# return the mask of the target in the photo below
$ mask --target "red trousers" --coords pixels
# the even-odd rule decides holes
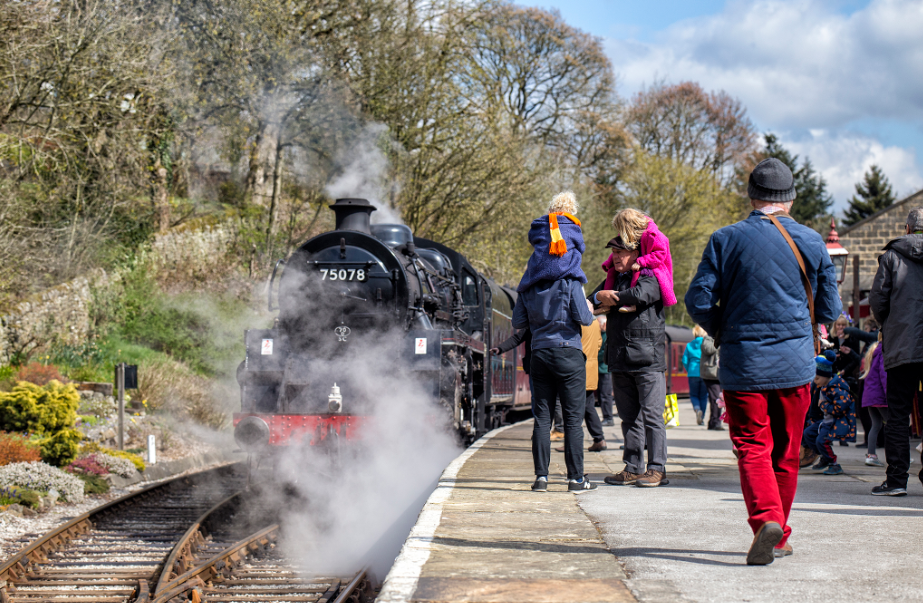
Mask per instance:
[[[806,414],[810,404],[810,384],[800,387],[752,392],[724,391],[732,442],[738,451],[738,463],[742,491],[749,517],[749,524],[754,533],[766,522],[776,522],[783,527],[784,536],[777,546],[785,545],[791,532],[787,522],[796,492],[799,467],[799,454]]]

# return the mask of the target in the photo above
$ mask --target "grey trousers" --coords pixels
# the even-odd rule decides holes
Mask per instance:
[[[644,453],[645,443],[648,448],[648,457],[646,469],[664,472],[667,457],[666,430],[663,419],[666,391],[665,375],[661,372],[613,372],[612,376],[614,391],[614,400],[621,423],[625,446],[623,457],[627,471],[636,474],[645,473]]]

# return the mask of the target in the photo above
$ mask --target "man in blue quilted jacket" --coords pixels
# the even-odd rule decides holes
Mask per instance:
[[[746,561],[751,565],[764,565],[793,552],[788,540],[791,530],[787,522],[797,487],[799,448],[815,370],[812,325],[803,278],[808,278],[815,302],[816,323],[832,322],[842,310],[837,290],[836,273],[822,238],[814,230],[799,224],[788,214],[796,197],[792,172],[780,161],[772,157],[759,163],[750,175],[748,189],[752,211],[745,220],[713,232],[685,298],[687,312],[717,341],[720,357],[718,376],[725,395],[731,438],[739,453],[738,462],[742,491],[754,536]],[[795,254],[769,215],[774,216],[791,237],[804,261],[805,275],[801,270]]]

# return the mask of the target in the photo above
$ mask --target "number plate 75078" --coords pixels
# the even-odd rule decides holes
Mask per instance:
[[[319,271],[322,277],[322,280],[337,281],[366,281],[367,279],[366,269],[349,269],[343,268],[337,269],[333,269],[320,269]]]

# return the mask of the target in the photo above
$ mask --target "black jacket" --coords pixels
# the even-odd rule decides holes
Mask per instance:
[[[832,344],[832,348],[837,352],[837,357],[833,365],[833,369],[834,373],[841,374],[848,379],[852,379],[856,377],[861,363],[861,357],[859,353],[861,350],[861,340],[851,335],[846,336],[841,346],[836,334],[832,334],[828,337],[828,341]],[[841,347],[845,347],[850,349],[849,355],[842,352]]]
[[[525,341],[525,351],[522,361],[523,371],[528,375],[530,370],[532,335],[529,328],[515,330],[511,336],[497,346],[501,354],[505,353],[513,349]]]
[[[666,346],[665,321],[660,287],[655,277],[647,275],[642,275],[635,286],[631,287],[632,273],[618,275],[614,286],[619,296],[619,305],[636,305],[636,311],[628,313],[618,313],[618,306],[614,306],[607,315],[607,351],[606,360],[610,373],[623,372],[662,372],[666,370],[665,352]],[[596,293],[602,289],[605,283],[601,283],[588,298],[592,301]]]
[[[906,364],[923,362],[923,234],[909,234],[892,241],[886,245],[884,254],[879,257],[879,265],[869,297],[870,307],[875,317],[882,326],[884,368],[888,370]]]

